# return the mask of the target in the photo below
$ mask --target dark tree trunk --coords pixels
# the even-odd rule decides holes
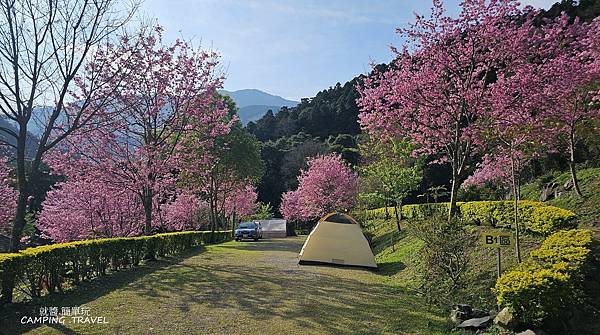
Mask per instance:
[[[400,201],[396,201],[394,204],[394,209],[396,222],[397,228],[399,232],[401,231],[401,227],[400,222],[402,218],[402,202]]]
[[[232,232],[232,236],[234,235],[236,223],[236,210],[234,206],[234,210],[232,214],[232,223],[231,228]]]
[[[457,199],[458,181],[457,164],[454,159],[452,163],[452,180],[450,194],[450,203],[448,213],[448,220],[450,221],[456,215],[457,211]]]
[[[25,159],[26,154],[25,150],[26,146],[27,132],[27,123],[20,123],[20,128],[17,140],[17,150],[16,154],[17,168],[17,173],[18,193],[16,213],[11,233],[11,238],[9,248],[10,252],[17,252],[20,248],[20,242],[26,223],[27,204],[29,195],[29,182],[27,179]],[[8,303],[12,302],[13,296],[13,291],[16,279],[14,272],[3,273],[2,298],[2,303]],[[33,171],[33,166],[29,176],[37,175],[37,171]]]
[[[573,129],[570,134],[569,141],[569,148],[570,152],[569,165],[573,187],[576,193],[579,197],[583,197],[583,195],[580,189],[576,172],[575,153],[575,136],[574,129]]]
[[[519,193],[517,183],[518,183],[518,179],[516,175],[515,159],[513,154],[511,150],[511,178],[513,191],[513,195],[514,203],[513,201],[514,213],[515,237],[515,250],[517,257],[518,262],[521,263],[522,259],[520,249],[520,232],[518,216],[518,211]]]
[[[286,221],[286,236],[297,236],[295,228],[296,225],[295,222]]]
[[[152,232],[152,212],[153,194],[153,190],[151,189],[147,189],[142,193],[144,194],[143,198],[143,202],[145,218],[144,234],[149,236]]]
[[[26,218],[27,202],[29,195],[29,182],[27,179],[25,158],[26,154],[27,124],[22,122],[20,125],[19,136],[17,140],[17,152],[16,156],[17,166],[17,173],[18,193],[16,213],[12,231],[11,233],[10,250],[11,252],[15,252],[19,250],[22,233],[26,223],[25,216]],[[38,171],[31,171],[29,175],[35,175]]]

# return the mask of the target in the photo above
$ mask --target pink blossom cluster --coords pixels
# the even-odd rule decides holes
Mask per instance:
[[[103,180],[82,179],[60,183],[48,193],[43,205],[43,210],[38,219],[38,229],[42,232],[42,236],[58,242],[62,242],[92,238],[140,235],[143,230],[143,222],[144,212],[139,198],[129,190],[107,183]]]
[[[161,206],[161,214],[156,216],[163,218],[164,222],[160,222],[168,231],[180,231],[197,229],[199,222],[198,214],[202,210],[208,208],[208,204],[189,192],[184,192],[177,195],[175,199],[168,203]]]
[[[240,218],[249,216],[255,213],[256,206],[258,195],[255,186],[250,183],[241,183],[229,193],[225,200],[225,206],[226,216]]]
[[[11,221],[12,221],[15,215],[17,194],[16,190],[12,186],[12,181],[9,175],[9,168],[6,159],[0,157],[0,232],[7,235],[10,234]]]
[[[485,154],[481,162],[477,164],[475,172],[462,183],[462,188],[467,188],[473,186],[482,186],[489,183],[494,184],[498,183],[501,184],[506,184],[510,183],[511,175],[511,161],[509,156],[505,155],[499,155]]]
[[[357,176],[339,155],[331,154],[314,157],[308,161],[308,169],[302,170],[298,179],[299,185],[297,190],[284,193],[282,197],[281,213],[287,220],[310,220],[318,218],[329,212],[336,210],[341,211],[350,209],[355,205],[358,191],[358,183]]]
[[[359,89],[361,96],[357,101],[363,112],[359,115],[362,127],[373,135],[391,138],[403,137],[410,138],[415,144],[415,153],[444,154],[443,160],[465,160],[480,143],[477,131],[477,122],[485,110],[485,99],[491,88],[485,81],[498,64],[510,64],[515,55],[520,53],[524,45],[517,43],[506,43],[506,41],[516,41],[528,34],[528,29],[519,27],[511,18],[522,15],[516,1],[494,1],[488,2],[469,0],[462,2],[462,10],[458,17],[454,18],[446,14],[442,2],[435,0],[431,18],[417,15],[415,23],[408,28],[396,30],[407,41],[401,50],[393,49],[396,57],[386,72],[372,74]]]

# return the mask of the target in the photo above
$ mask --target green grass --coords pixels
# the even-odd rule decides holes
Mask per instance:
[[[418,259],[418,253],[424,243],[413,236],[408,234],[406,230],[398,232],[394,219],[388,221],[379,219],[369,221],[371,232],[373,235],[373,250],[381,273],[386,275],[385,281],[391,285],[398,285],[412,288],[416,288],[415,260]]]
[[[579,181],[580,187],[584,197],[579,197],[573,190],[564,192],[560,197],[547,201],[548,204],[571,210],[578,215],[579,222],[586,226],[596,226],[600,225],[600,168],[589,168],[579,170],[577,174]],[[537,200],[545,183],[555,182],[562,186],[571,179],[570,172],[550,174],[535,181],[527,184],[522,187],[522,196],[524,199]]]
[[[11,306],[0,311],[0,333],[13,334],[291,334],[444,334],[448,328],[445,316],[431,310],[408,285],[389,279],[401,274],[404,270],[396,265],[412,252],[408,244],[391,253],[381,253],[377,259],[383,262],[381,272],[333,267],[297,266],[297,255],[304,241],[304,237],[239,243],[231,242],[207,247],[205,251],[197,251],[184,257],[150,262],[136,269],[118,272],[82,285],[76,289],[62,295],[46,297],[34,304]],[[84,306],[90,308],[90,316],[104,316],[109,324],[95,325],[74,324],[34,326],[22,327],[17,322],[24,315],[39,316],[39,306]]]
[[[416,291],[421,284],[418,267],[421,260],[420,253],[423,241],[410,234],[410,221],[403,221],[404,230],[398,232],[395,221],[392,217],[390,220],[376,219],[367,221],[366,228],[373,236],[373,248],[380,271],[387,276],[384,280],[388,285],[407,287]],[[497,305],[491,289],[495,284],[497,276],[496,263],[496,250],[476,244],[471,251],[471,258],[472,264],[467,275],[468,280],[469,294],[465,296],[456,297],[457,303],[466,303],[478,308],[487,309],[494,309]],[[521,252],[523,260],[528,258],[530,251],[538,247],[543,239],[542,237],[523,234],[521,238]],[[502,271],[506,272],[518,264],[514,248],[502,249]],[[487,230],[492,229],[474,226],[470,228],[474,234],[479,234],[479,230]]]

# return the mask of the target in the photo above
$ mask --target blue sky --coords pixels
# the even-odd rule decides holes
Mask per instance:
[[[141,7],[144,15],[157,20],[166,30],[166,39],[171,40],[181,36],[203,46],[220,52],[222,65],[227,77],[225,88],[229,90],[256,88],[287,98],[298,100],[303,97],[312,97],[318,92],[338,82],[343,83],[359,74],[368,72],[370,62],[388,62],[391,58],[390,45],[400,45],[401,41],[395,33],[396,27],[405,25],[413,20],[414,12],[428,14],[431,1],[421,0],[330,0],[324,1],[306,0],[146,0]],[[554,1],[544,0],[527,0],[522,2],[547,9]],[[447,5],[452,13],[457,13],[459,0],[446,0]]]

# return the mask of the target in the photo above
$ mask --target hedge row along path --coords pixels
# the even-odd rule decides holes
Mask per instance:
[[[42,300],[37,305],[19,306],[3,311],[0,317],[0,333],[57,334],[297,334],[369,334],[377,333],[442,334],[445,328],[445,318],[429,311],[419,297],[404,287],[394,287],[386,283],[385,276],[370,271],[328,267],[298,266],[296,258],[305,237],[294,238],[264,240],[256,242],[231,242],[208,246],[202,251],[196,251],[177,259],[170,258],[147,263],[135,269],[121,271],[80,286],[72,292]],[[76,306],[89,308],[90,316],[105,316],[108,324],[72,324],[21,327],[17,324],[23,315],[38,315],[40,306]]]

